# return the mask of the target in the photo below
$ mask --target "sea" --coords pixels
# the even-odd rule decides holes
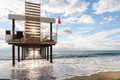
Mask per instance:
[[[120,50],[89,50],[85,51],[77,50],[79,51],[74,50],[76,51],[54,51],[53,54],[53,62],[52,64],[48,61],[45,59],[38,59],[26,60],[19,62],[18,63],[16,59],[16,63],[15,67],[12,67],[12,62],[11,57],[7,56],[8,57],[1,57],[0,60],[0,80],[4,79],[17,80],[63,80],[67,78],[70,78],[76,76],[89,76],[93,74],[95,74],[101,72],[116,71],[120,71]]]

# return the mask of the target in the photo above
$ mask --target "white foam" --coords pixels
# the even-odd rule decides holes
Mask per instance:
[[[27,78],[37,80],[39,77],[39,79],[50,80],[60,80],[69,77],[78,76],[89,75],[97,73],[103,71],[101,72],[110,71],[120,71],[120,64],[119,66],[120,60],[120,56],[113,56],[109,57],[93,57],[77,58],[65,58],[53,59],[53,64],[50,64],[48,61],[44,60],[26,60],[16,64],[15,68],[13,68],[9,65],[11,65],[11,61],[6,62],[4,61],[0,61],[0,78],[4,78],[17,79]]]

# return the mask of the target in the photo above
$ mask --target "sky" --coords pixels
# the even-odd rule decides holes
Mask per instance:
[[[120,0],[26,0],[27,1],[33,2],[36,3],[41,3],[41,16],[45,17],[54,18],[56,19],[56,23],[53,25],[54,29],[58,26],[58,43],[54,46],[54,50],[120,50]],[[0,0],[0,51],[9,51],[11,50],[11,46],[8,45],[5,41],[5,30],[11,30],[12,27],[11,20],[8,19],[8,14],[20,14],[24,15],[25,4],[25,0],[5,0]],[[16,24],[16,30],[23,30],[24,28],[24,22],[20,21],[17,21]],[[62,24],[57,25],[57,20],[59,16],[60,16]],[[49,24],[42,24],[43,27],[46,28],[46,26],[49,27]]]

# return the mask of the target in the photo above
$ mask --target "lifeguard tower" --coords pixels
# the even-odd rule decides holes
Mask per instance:
[[[22,61],[20,60],[25,60],[30,53],[28,52],[32,51],[34,54],[34,58],[35,56],[35,52],[37,48],[37,52],[38,50],[40,57],[51,61],[49,62],[52,63],[52,48],[54,47],[51,47],[57,43],[57,33],[55,33],[53,32],[53,28],[52,26],[54,22],[55,24],[55,20],[56,19],[52,18],[41,17],[40,12],[41,14],[40,4],[28,2],[25,2],[25,15],[10,14],[8,15],[10,20],[12,20],[12,30],[10,31],[11,30],[6,30],[6,42],[11,45],[12,45],[12,63],[14,67],[15,63],[15,59],[16,59],[15,57],[17,56],[18,62]],[[25,26],[23,31],[15,31],[15,21],[18,20],[25,21]],[[49,33],[45,34],[41,32],[42,28],[41,27],[41,23],[47,23],[51,26],[47,26],[51,28],[49,28]],[[16,50],[15,52],[15,47],[17,47],[18,51],[17,49],[18,54],[17,52],[18,55],[16,55],[15,54]]]

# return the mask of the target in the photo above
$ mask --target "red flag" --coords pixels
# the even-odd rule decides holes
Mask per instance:
[[[58,18],[58,22],[56,23],[61,24],[61,21],[59,16]]]

